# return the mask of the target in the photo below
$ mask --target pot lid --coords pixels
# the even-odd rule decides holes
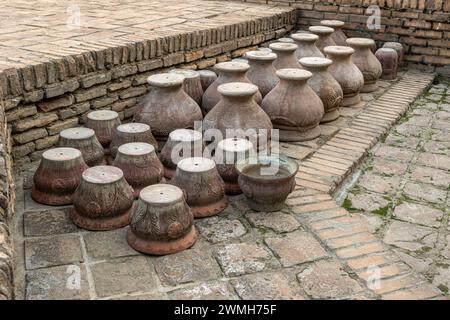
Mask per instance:
[[[146,124],[140,123],[128,123],[126,124],[122,124],[117,127],[116,130],[125,133],[139,133],[146,132],[150,130],[150,126]]]
[[[269,48],[276,52],[276,51],[283,52],[288,52],[297,50],[298,46],[297,45],[293,43],[276,42],[269,45]]]
[[[312,73],[306,70],[294,68],[287,68],[285,69],[281,69],[276,71],[276,75],[281,79],[288,80],[296,80],[294,81],[306,80],[312,77]]]
[[[280,38],[276,40],[276,42],[289,43],[293,43],[293,39],[285,37],[281,38]]]
[[[173,203],[179,201],[183,198],[183,191],[178,187],[173,185],[167,184],[155,184],[146,187],[142,189],[138,197],[143,201],[150,204],[168,204]]]
[[[182,85],[184,81],[184,76],[174,73],[161,73],[163,74],[158,74],[152,75],[147,78],[147,82],[151,85],[157,87],[169,87]]]
[[[321,25],[331,27],[343,27],[345,24],[345,22],[338,20],[324,20],[320,21]]]
[[[76,128],[72,128],[66,129],[60,132],[60,137],[62,137],[69,140],[82,140],[90,138],[94,136],[95,134],[94,130],[93,130],[89,128],[81,127],[74,127]]]
[[[211,170],[215,168],[215,162],[212,160],[207,158],[201,157],[189,157],[191,158],[186,158],[179,161],[177,165],[177,170],[178,168],[181,170],[187,172],[205,172]]]
[[[311,33],[295,33],[290,36],[296,41],[305,42],[314,42],[318,40],[320,38],[316,35]]]
[[[233,61],[229,62],[222,62],[215,65],[215,67],[218,71],[233,72],[246,72],[250,67],[247,62],[236,61]]]
[[[115,182],[119,180],[124,176],[122,170],[116,167],[112,166],[101,165],[86,169],[83,173],[82,176],[85,181],[90,182],[96,184],[107,184]]]
[[[103,121],[112,120],[118,118],[118,113],[114,111],[110,110],[99,110],[97,111],[93,111],[89,113],[88,112],[87,118],[91,120],[99,121]]]
[[[324,48],[324,52],[327,54],[338,55],[346,56],[351,55],[356,51],[353,48],[345,46],[328,46]]]
[[[332,60],[326,58],[320,57],[304,57],[306,58],[302,58],[298,61],[305,67],[326,67],[330,66],[333,62]]]
[[[219,93],[225,96],[235,97],[242,96],[247,96],[254,95],[258,91],[258,87],[255,85],[249,83],[239,82],[229,82],[231,83],[226,83],[219,86],[218,87],[217,89]]]
[[[322,26],[311,26],[310,28],[309,26],[309,31],[315,34],[321,35],[322,34],[330,34],[334,32],[334,29],[330,27]]]
[[[135,142],[131,143],[127,143],[122,145],[118,147],[118,152],[125,155],[135,156],[139,156],[146,155],[151,153],[155,150],[153,146],[150,144],[142,142]]]
[[[81,157],[81,152],[77,149],[73,148],[62,147],[58,148],[55,148],[45,151],[42,155],[43,158],[48,160],[55,161],[64,161],[73,160],[79,157]]]
[[[259,50],[255,51],[250,51],[246,53],[246,57],[250,60],[267,60],[272,61],[276,59],[277,57],[277,55],[275,53],[263,50]]]
[[[202,134],[201,132],[190,129],[177,129],[169,133],[169,139],[173,141],[180,141],[185,142],[202,140]]]
[[[346,40],[347,44],[351,46],[364,47],[369,47],[374,45],[375,44],[374,40],[366,38],[361,38],[356,37],[352,38],[349,38]]]
[[[197,71],[188,69],[174,69],[169,71],[171,72],[169,73],[178,74],[183,76],[186,78],[190,78],[188,79],[195,78],[199,78],[200,76],[200,75]]]

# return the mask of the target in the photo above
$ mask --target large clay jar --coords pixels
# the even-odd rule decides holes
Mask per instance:
[[[73,206],[70,212],[70,218],[75,224],[84,229],[104,231],[116,229],[128,225],[134,199],[132,187],[125,180],[121,169],[111,166],[97,166],[88,169],[83,172],[81,182],[74,195]]]
[[[164,144],[167,139],[170,132],[177,129],[194,127],[194,121],[202,121],[202,114],[199,106],[189,95],[184,92],[183,87],[184,77],[176,74],[158,74],[148,77],[148,83],[153,87],[140,105],[138,110],[134,117],[135,122],[145,123],[150,126],[157,141]]]
[[[395,79],[397,76],[398,62],[398,56],[397,52],[393,49],[389,48],[379,48],[375,54],[375,55],[380,62],[382,66],[382,74],[381,78],[383,79],[390,80]]]
[[[138,202],[133,211],[129,229],[127,233],[127,241],[130,246],[136,250],[147,254],[158,255],[163,255],[175,253],[191,247],[195,242],[197,238],[197,232],[193,224],[193,216],[191,211],[185,200],[183,192],[180,188],[167,184],[159,184],[146,187],[140,193]]]
[[[296,56],[298,60],[305,57],[324,57],[323,53],[319,50],[315,44],[319,38],[317,35],[308,33],[298,33],[290,35],[298,47],[296,51]]]
[[[277,59],[273,63],[274,68],[277,70],[285,68],[297,68],[302,69],[302,68],[296,56],[296,51],[298,47],[295,43],[278,43],[274,43],[270,44],[269,48],[277,55]]]
[[[236,164],[237,171],[239,172],[239,185],[243,192],[249,205],[253,210],[265,212],[277,211],[283,208],[287,197],[294,189],[296,184],[295,180],[295,176],[298,170],[298,165],[296,161],[281,155],[275,154],[268,156],[250,157],[241,161]]]
[[[78,127],[76,128],[72,128],[66,129],[60,132],[59,137],[58,146],[63,147],[74,148],[80,150],[82,154],[84,160],[88,166],[92,166],[101,165],[106,163],[104,156],[104,151],[102,146],[96,137],[94,130],[88,128]]]
[[[119,125],[116,129],[114,133],[110,146],[110,151],[113,158],[115,158],[119,147],[120,146],[127,143],[138,142],[144,142],[153,145],[157,150],[159,145],[158,144],[152,133],[149,125],[135,122],[136,123],[130,123]]]
[[[313,76],[311,72],[299,69],[282,69],[277,71],[277,75],[280,79],[278,85],[265,97],[261,106],[271,119],[274,128],[279,129],[279,141],[304,141],[313,139],[319,137],[321,132],[319,124],[324,114],[324,107],[320,98],[306,82]]]
[[[136,199],[139,195],[139,192],[146,186],[163,182],[164,177],[163,176],[164,172],[163,167],[157,155],[153,146],[147,143],[139,142],[122,144],[118,149],[117,157],[115,159],[113,165],[121,169],[127,182],[131,185],[134,191],[134,196]]]
[[[215,160],[217,165],[217,169],[225,184],[225,193],[229,195],[236,195],[242,193],[238,183],[238,173],[235,166],[237,162],[250,156],[253,151],[253,144],[249,141],[245,139],[232,138],[230,139],[225,139],[219,142],[215,154]]]
[[[192,211],[194,218],[201,218],[216,215],[223,211],[228,205],[228,198],[225,196],[224,183],[217,170],[215,162],[211,159],[200,157],[185,158],[179,162],[175,174],[169,183],[179,187],[186,193],[186,200]]]
[[[183,86],[185,92],[200,106],[202,98],[204,92],[202,87],[200,75],[197,71],[186,69],[175,69],[170,71],[170,73],[178,74],[184,76],[185,78]]]
[[[113,133],[116,127],[121,123],[117,112],[110,110],[99,110],[88,113],[85,126],[89,128],[94,130],[97,138],[104,148],[108,149],[111,141]],[[107,149],[106,151],[107,155],[109,152]]]
[[[372,39],[360,38],[347,38],[347,44],[355,50],[355,52],[352,57],[353,63],[359,68],[362,73],[364,77],[364,85],[360,91],[365,93],[370,92],[376,91],[378,88],[377,81],[380,77],[382,73],[382,67],[380,63],[370,49],[370,46],[374,44],[374,42]]]
[[[159,156],[164,168],[164,176],[169,179],[173,177],[179,161],[186,158],[195,157],[201,157],[203,154],[203,137],[201,132],[188,129],[178,129],[173,131],[169,135],[169,139],[162,149]]]
[[[203,91],[207,91],[205,90],[217,79],[217,75],[214,71],[210,70],[198,70],[198,72],[200,76],[201,83]]]
[[[246,74],[250,67],[248,63],[240,62],[223,62],[215,65],[215,69],[218,73],[218,77],[208,88],[205,92],[203,98],[202,103],[202,107],[204,114],[208,113],[219,101],[221,97],[220,93],[218,91],[218,87],[223,84],[232,82],[236,82],[251,83]],[[259,105],[262,100],[262,94],[258,91],[255,95],[254,99]]]
[[[341,46],[345,46],[347,45],[346,40],[347,38],[342,30],[345,24],[343,21],[337,20],[323,20],[319,23],[323,26],[329,27],[334,29],[334,31],[331,35],[332,40],[334,41],[336,45]]]
[[[250,51],[245,54],[250,64],[250,70],[248,71],[247,76],[251,82],[257,86],[263,97],[273,89],[279,80],[275,73],[276,71],[273,66],[273,62],[278,56],[274,53],[262,51]]]
[[[324,49],[324,48],[328,46],[335,46],[336,44],[332,38],[332,34],[334,33],[334,29],[329,27],[321,26],[312,26],[308,28],[310,32],[320,37],[316,43],[316,45],[322,53]]]
[[[36,202],[49,205],[68,205],[72,203],[73,199],[73,194],[80,183],[82,172],[88,168],[83,159],[82,154],[79,150],[72,148],[54,148],[44,152],[38,168],[35,173],[33,179],[33,184],[31,196]]]
[[[398,58],[398,66],[401,67],[404,65],[404,49],[402,44],[397,42],[386,42],[383,46],[383,48],[389,48],[393,49],[397,52]]]
[[[364,79],[363,75],[356,65],[352,62],[351,57],[355,50],[349,47],[339,46],[332,46],[324,48],[324,50],[327,55],[334,63],[327,69],[330,73],[339,83],[343,91],[343,99],[341,105],[342,107],[346,107],[354,105],[360,102],[361,100],[359,93],[364,83]]]
[[[309,85],[321,99],[324,106],[325,113],[321,121],[321,123],[331,122],[339,117],[339,107],[343,98],[343,92],[339,84],[328,71],[328,67],[333,63],[330,59],[315,57],[301,58],[300,61],[305,70],[309,71],[314,75],[308,81]]]

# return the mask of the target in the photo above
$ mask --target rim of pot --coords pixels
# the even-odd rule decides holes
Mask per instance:
[[[120,180],[123,176],[123,171],[119,168],[113,166],[101,165],[86,169],[82,174],[83,179],[88,182],[96,184],[108,184],[116,182]]]
[[[369,47],[375,44],[375,41],[371,39],[365,38],[353,37],[355,38],[350,38],[346,39],[346,43],[351,46],[360,47]]]
[[[300,59],[299,60],[300,64],[305,67],[317,68],[318,67],[326,67],[330,66],[333,62],[331,59],[320,57],[305,57]]]
[[[282,37],[284,38],[280,38],[274,41],[277,41],[275,42],[288,43],[293,43],[293,39],[286,37]]]
[[[296,50],[297,50],[298,47],[299,46],[293,43],[276,42],[271,44],[270,43],[269,48],[272,50],[276,52],[292,52]]]
[[[311,26],[310,28],[309,26],[309,31],[315,34],[323,34],[328,35],[326,34],[331,34],[335,31],[333,28],[325,26]]]
[[[189,79],[196,78],[200,78],[200,74],[197,71],[188,69],[173,69],[169,71],[169,73],[178,74],[184,76],[184,77]]]
[[[212,170],[216,167],[216,165],[214,161],[208,158],[202,157],[189,157],[179,161],[177,165],[177,169],[179,169],[185,172],[196,172],[194,173],[202,172],[206,172]]]
[[[206,69],[201,69],[203,70],[198,70],[197,73],[201,74],[199,75],[212,76],[217,76],[217,75],[214,71]]]
[[[339,28],[344,26],[345,24],[346,23],[340,20],[336,20],[332,19],[328,20],[326,19],[327,20],[322,20],[320,21],[321,25],[329,27],[335,27]]]
[[[296,33],[291,35],[292,39],[296,40],[294,41],[307,42],[314,42],[318,40],[319,38],[319,36],[315,34],[309,33]]]
[[[164,205],[169,204],[176,203],[180,201],[184,198],[184,194],[182,190],[178,187],[174,185],[168,184],[155,184],[146,187],[141,190],[139,194],[139,199],[145,203],[149,203],[151,205]]]
[[[81,140],[93,137],[95,135],[95,131],[89,128],[83,127],[76,127],[74,128],[69,128],[64,130],[60,132],[60,137],[65,138],[71,140]]]
[[[348,56],[354,54],[355,50],[353,48],[345,46],[328,46],[324,48],[324,52],[327,54],[337,55],[342,56]]]
[[[133,122],[134,123],[130,123],[122,124],[116,127],[116,130],[121,132],[124,133],[142,133],[151,130],[149,125],[143,123]]]
[[[299,165],[296,161],[291,159],[284,155],[278,154],[279,155],[263,156],[251,156],[240,160],[236,163],[235,167],[239,174],[253,180],[256,180],[262,182],[269,182],[271,183],[276,180],[280,180],[289,179],[296,175]],[[286,167],[283,167],[289,171],[289,174],[284,177],[277,177],[273,175],[265,175],[257,176],[249,175],[244,172],[247,167],[257,165],[261,160],[269,162],[276,161],[282,164],[284,163]]]
[[[277,55],[275,53],[261,50],[256,50],[254,51],[250,51],[245,54],[246,58],[250,59],[249,60],[268,61],[272,61],[276,59],[277,57]]]
[[[128,156],[140,156],[150,154],[154,152],[155,151],[155,147],[150,144],[143,142],[130,142],[132,143],[128,143],[120,145],[118,149],[118,153]]]
[[[159,87],[168,87],[179,86],[183,84],[185,78],[183,75],[175,73],[162,73],[158,74],[152,75],[147,78],[147,82],[152,86]]]
[[[224,96],[235,97],[244,96],[248,96],[256,94],[258,90],[257,86],[250,83],[238,82],[229,82],[231,83],[226,83],[219,86],[218,87],[217,89],[220,94]]]
[[[88,112],[87,118],[91,120],[100,121],[104,121],[111,120],[115,119],[119,117],[118,113],[116,111],[108,110],[96,110],[98,111],[93,111],[89,113]]]
[[[397,42],[387,42],[385,43],[384,43],[383,47],[386,48],[391,48],[400,50],[401,48],[403,51],[403,45],[401,43]]]
[[[202,133],[198,131],[190,129],[178,129],[171,131],[169,134],[169,140],[173,141],[186,142],[202,140]]]
[[[286,80],[293,80],[298,81],[310,79],[313,75],[311,72],[303,69],[293,68],[286,68],[284,69],[280,69],[276,71],[276,75],[281,79]]]
[[[57,148],[53,148],[46,151],[42,154],[43,159],[49,160],[52,161],[65,161],[77,159],[77,158],[82,156],[81,151],[77,149],[68,147],[61,147]]]
[[[235,61],[230,61],[228,62],[224,62],[218,63],[214,66],[216,70],[220,71],[233,72],[244,72],[248,71],[250,67],[247,62]]]

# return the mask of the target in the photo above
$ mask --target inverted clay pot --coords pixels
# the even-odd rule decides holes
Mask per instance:
[[[193,224],[193,216],[191,211],[185,200],[183,192],[180,188],[167,184],[156,184],[144,188],[140,193],[138,202],[133,211],[129,229],[126,236],[128,244],[137,251],[154,255],[163,255],[175,253],[186,249],[192,246],[195,242],[197,238],[197,232]]]
[[[324,48],[328,46],[335,46],[336,44],[332,37],[333,32],[334,34],[334,29],[329,27],[323,26],[312,26],[308,28],[310,32],[318,36],[319,36],[319,38],[316,43],[316,45],[322,53],[323,51],[324,53]]]
[[[83,172],[81,182],[74,195],[73,206],[70,212],[70,218],[76,225],[84,229],[103,231],[116,229],[128,225],[134,199],[133,194],[133,189],[124,178],[122,170],[116,167],[110,166],[97,166],[88,169]]]
[[[202,87],[203,91],[207,91],[205,90],[217,79],[217,75],[214,71],[210,70],[198,70],[197,72],[199,73]]]
[[[329,27],[334,29],[334,31],[331,35],[332,40],[334,41],[336,45],[341,46],[345,46],[347,45],[346,41],[347,37],[346,36],[342,30],[345,24],[345,22],[338,20],[323,20],[319,23],[323,26]]]
[[[162,149],[159,158],[164,167],[164,176],[169,179],[173,178],[179,160],[196,156],[202,156],[203,152],[203,140],[202,133],[198,131],[186,129],[178,129],[171,132],[167,142]]]
[[[273,62],[278,56],[274,53],[263,51],[250,51],[245,54],[249,62],[250,68],[247,74],[248,79],[254,84],[258,87],[263,97],[273,89],[279,80],[275,73],[277,72],[273,66]]]
[[[294,41],[294,42],[298,47],[295,54],[298,60],[305,57],[324,57],[323,53],[319,50],[315,44],[319,38],[317,35],[309,33],[298,33],[290,35]]]
[[[99,110],[88,113],[85,126],[88,128],[93,129],[97,137],[97,138],[104,148],[108,149],[111,141],[113,133],[116,127],[121,123],[117,112],[110,110]],[[107,149],[106,153],[110,152]]]
[[[104,150],[102,146],[98,140],[95,134],[94,130],[88,128],[80,127],[72,128],[66,129],[60,132],[59,137],[58,146],[61,147],[75,148],[81,151],[83,158],[87,165],[91,167],[92,166],[101,165],[106,163],[104,156]]]
[[[218,78],[208,88],[205,92],[203,97],[202,104],[202,109],[205,114],[209,112],[219,101],[221,97],[220,93],[218,91],[218,87],[223,84],[232,82],[236,82],[251,83],[246,74],[250,67],[247,62],[223,62],[215,65],[215,69],[218,74]],[[254,98],[257,103],[260,104],[262,100],[262,96],[259,89]]]
[[[301,58],[300,61],[305,70],[309,71],[314,75],[308,81],[308,85],[312,88],[322,101],[325,113],[320,123],[324,123],[332,121],[339,117],[339,108],[343,98],[343,93],[340,85],[328,71],[329,66],[333,63],[330,59],[315,57]]]
[[[72,203],[74,193],[80,183],[82,172],[88,168],[83,159],[81,151],[73,148],[55,148],[45,151],[42,155],[40,163],[33,177],[33,184],[31,196],[36,202],[49,205],[68,205]]]
[[[139,192],[145,187],[154,184],[164,182],[164,171],[163,166],[156,154],[155,149],[151,144],[140,142],[122,144],[118,149],[117,155],[114,161],[113,165],[121,169],[127,182],[130,184],[134,191],[133,194],[136,199],[139,195]]]
[[[343,99],[340,107],[346,107],[358,104],[361,100],[359,93],[364,84],[364,76],[356,65],[352,62],[351,57],[355,50],[349,47],[337,46],[325,47],[324,52],[328,55],[326,56],[334,62],[328,69],[330,73],[337,81],[340,85],[343,91]]]
[[[287,197],[294,189],[296,184],[295,180],[295,176],[298,170],[298,166],[297,162],[284,156],[275,154],[270,156],[251,157],[241,161],[236,164],[236,168],[239,173],[239,185],[243,192],[250,207],[255,211],[268,212],[281,210],[284,206]]]
[[[397,52],[393,49],[389,48],[379,48],[375,54],[375,55],[380,62],[382,66],[382,73],[381,77],[382,79],[391,80],[395,79],[397,77],[398,63],[398,56]]]
[[[138,142],[143,142],[148,143],[154,146],[157,151],[158,147],[158,144],[152,133],[149,125],[135,122],[136,123],[130,123],[119,125],[114,132],[112,140],[110,146],[110,151],[113,158],[115,158],[119,147],[120,146],[127,143]]]
[[[378,60],[372,52],[370,48],[374,43],[373,39],[359,38],[349,38],[346,43],[356,51],[352,56],[352,60],[355,65],[359,68],[362,73],[364,77],[364,85],[360,91],[366,93],[376,91],[378,88],[377,81],[380,77],[382,73],[382,66]]]
[[[398,58],[398,66],[401,67],[404,65],[404,49],[402,44],[397,42],[386,42],[383,46],[383,48],[389,48],[393,49],[397,52]]]
[[[200,75],[197,71],[186,69],[175,69],[170,71],[170,73],[178,74],[184,76],[185,78],[183,86],[185,92],[200,106],[202,98],[204,92],[202,87]]]
[[[169,183],[179,187],[186,193],[186,200],[192,211],[194,218],[201,218],[216,215],[223,211],[228,205],[228,199],[225,194],[224,183],[217,170],[215,162],[211,159],[200,157],[185,158],[179,162],[175,174]]]
[[[287,68],[294,68],[303,69],[298,61],[296,54],[296,51],[298,47],[295,43],[281,43],[277,42],[279,43],[274,43],[270,44],[269,48],[277,55],[277,59],[273,63],[274,68],[277,70]]]
[[[135,122],[145,123],[149,125],[158,143],[164,144],[168,137],[170,132],[174,130],[184,128],[189,129],[194,127],[194,121],[202,121],[202,114],[199,106],[183,89],[184,77],[179,74],[158,74],[150,76],[147,81],[153,88],[147,95],[139,106],[134,118]]]
[[[242,193],[238,183],[238,173],[235,166],[237,162],[250,156],[254,145],[249,141],[245,139],[233,138],[225,139],[218,143],[215,154],[215,160],[217,165],[217,169],[225,184],[225,193],[229,195],[236,195]]]
[[[282,69],[277,71],[277,75],[281,80],[274,89],[265,97],[261,106],[265,112],[269,115],[275,129],[279,129],[279,141],[304,141],[313,139],[319,137],[321,132],[319,124],[324,114],[324,107],[320,98],[306,82],[313,76],[311,72],[299,69]]]

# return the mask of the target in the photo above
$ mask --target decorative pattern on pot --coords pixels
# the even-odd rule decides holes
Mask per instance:
[[[298,47],[295,43],[277,43],[273,43],[269,45],[269,48],[277,55],[277,59],[273,63],[274,68],[277,70],[285,68],[294,68],[303,69],[298,61],[296,54],[296,51]]]
[[[183,86],[185,92],[200,106],[203,94],[203,90],[201,82],[200,75],[197,71],[186,69],[175,69],[170,71],[170,73],[178,74],[184,76],[185,78]]]
[[[130,123],[119,125],[114,132],[111,144],[110,145],[110,151],[113,158],[115,158],[119,147],[120,146],[127,143],[138,142],[143,142],[148,143],[154,146],[157,151],[158,149],[158,144],[152,133],[149,125],[141,123]]]
[[[316,45],[322,53],[323,51],[324,53],[324,48],[328,46],[336,46],[335,42],[332,38],[332,34],[334,33],[334,29],[329,27],[323,26],[312,26],[308,28],[310,32],[318,36],[319,36],[319,38],[316,43]]]
[[[328,67],[333,63],[330,59],[316,57],[300,58],[300,62],[304,68],[314,75],[308,80],[308,84],[321,99],[324,106],[325,114],[320,122],[324,123],[332,121],[339,117],[339,107],[343,98],[343,93],[340,85],[328,71]]]
[[[217,79],[217,75],[214,71],[210,70],[198,70],[197,72],[199,73],[202,87],[203,91],[206,91],[209,86]]]
[[[336,43],[334,44],[340,46],[345,46],[347,45],[346,41],[347,37],[346,36],[342,30],[345,24],[345,22],[338,20],[323,20],[319,23],[323,26],[329,27],[334,29],[334,31],[331,35],[332,40]]]
[[[279,137],[280,141],[304,141],[313,139],[319,137],[321,132],[319,124],[324,114],[324,107],[320,98],[306,82],[312,77],[312,73],[308,71],[299,69],[282,69],[277,71],[277,76],[281,79],[278,84],[263,100],[262,107],[269,116],[273,124],[273,128],[279,129]]]
[[[104,151],[102,146],[98,140],[95,134],[94,130],[88,128],[80,127],[72,128],[66,129],[60,132],[59,137],[58,146],[63,147],[74,148],[80,150],[82,154],[84,160],[88,166],[92,166],[101,165],[106,163],[104,156]]]
[[[356,65],[351,61],[351,57],[355,50],[349,47],[339,46],[331,46],[325,48],[324,51],[333,62],[333,64],[327,69],[330,73],[337,81],[340,85],[343,91],[343,99],[340,107],[346,107],[358,104],[361,100],[359,93],[364,83],[364,79],[363,75]]]
[[[49,205],[70,205],[73,201],[73,195],[75,191],[80,183],[82,172],[88,168],[83,159],[82,154],[79,150],[72,148],[56,148],[45,151],[42,155],[40,163],[34,175],[31,196],[36,202]]]
[[[106,150],[106,154],[109,154],[109,150],[108,150],[112,137],[114,131],[117,126],[121,124],[118,113],[114,111],[110,110],[99,110],[88,113],[85,126],[88,128],[93,129],[95,133],[97,138],[102,145]]]
[[[120,168],[123,172],[125,180],[131,185],[134,191],[134,196],[136,199],[139,195],[139,192],[145,187],[154,184],[165,182],[164,177],[164,171],[163,166],[156,154],[155,149],[153,146],[147,143],[139,142],[122,144],[118,149],[117,156],[114,161],[114,166]]]
[[[324,57],[323,53],[317,48],[316,43],[319,38],[317,35],[309,33],[298,33],[290,35],[294,41],[294,42],[298,47],[295,53],[298,60],[305,57]]]
[[[245,54],[249,62],[250,70],[248,71],[247,76],[251,82],[257,86],[263,97],[273,89],[279,80],[275,73],[276,71],[273,65],[273,61],[277,58],[277,54],[265,51],[261,51],[250,51]]]
[[[389,48],[379,48],[375,54],[376,57],[380,62],[382,66],[382,72],[381,79],[392,80],[397,77],[398,63],[398,56],[397,52],[393,49]]]
[[[393,49],[397,52],[398,58],[398,64],[399,68],[403,66],[404,64],[404,54],[405,52],[402,44],[397,42],[386,42],[383,46],[383,48],[389,48]]]
[[[197,232],[193,224],[193,216],[191,211],[185,200],[182,190],[175,186],[167,184],[158,184],[146,187],[140,193],[138,202],[133,211],[129,229],[127,233],[127,241],[130,246],[136,250],[147,254],[158,255],[163,255],[175,253],[186,249],[192,246],[195,242],[197,238]]]
[[[104,231],[116,229],[128,225],[134,199],[132,187],[125,180],[121,169],[111,166],[97,166],[88,169],[83,172],[81,182],[74,195],[73,206],[70,212],[70,218],[75,224],[84,229]]]

